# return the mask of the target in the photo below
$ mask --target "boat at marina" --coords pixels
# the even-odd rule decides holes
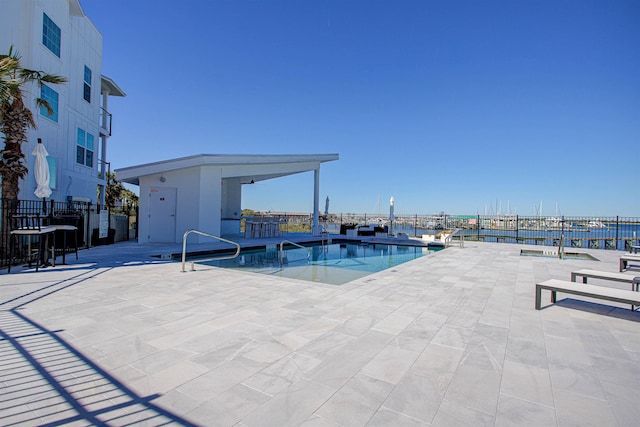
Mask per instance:
[[[601,221],[597,219],[595,220],[588,221],[587,226],[589,228],[607,228],[607,226]]]

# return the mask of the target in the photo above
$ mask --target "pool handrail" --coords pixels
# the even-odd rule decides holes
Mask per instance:
[[[283,247],[285,243],[304,249],[307,251],[307,255],[306,259],[308,263],[310,256],[310,250],[309,248],[294,242],[288,240],[284,240],[280,242],[279,258],[280,264],[281,267],[283,264]],[[305,258],[301,258],[298,260],[302,260]],[[292,260],[295,261],[299,261],[297,260]]]
[[[452,244],[454,235],[458,235],[459,236],[459,240],[458,241],[461,248],[465,247],[464,246],[464,233],[457,234],[462,230],[459,228],[455,228],[451,233],[446,236],[445,241],[445,247],[449,247]]]
[[[186,245],[188,234],[195,233],[203,236],[212,238],[236,246],[236,251],[233,255],[229,256],[218,257],[204,260],[201,261],[221,260],[230,259],[236,258],[240,253],[241,248],[239,244],[235,242],[207,233],[198,230],[192,229],[184,233],[183,237],[182,256],[181,260],[182,260],[181,272],[185,272],[186,252]],[[195,271],[195,262],[191,262],[191,271]]]
[[[324,248],[325,242],[328,244],[329,244],[330,236],[330,234],[325,225],[322,225],[320,232],[321,236],[321,243]],[[326,240],[325,238],[326,235]]]

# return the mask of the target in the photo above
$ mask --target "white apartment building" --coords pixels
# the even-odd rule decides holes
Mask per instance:
[[[51,198],[57,201],[78,200],[98,202],[97,192],[106,185],[105,171],[109,170],[107,155],[107,142],[111,134],[112,117],[108,109],[109,96],[126,96],[112,79],[102,75],[102,35],[85,14],[78,0],[0,0],[0,52],[7,54],[11,45],[20,54],[22,67],[62,76],[68,80],[65,84],[45,86],[40,90],[35,83],[24,91],[26,104],[33,113],[38,128],[29,132],[29,140],[22,147],[29,173],[21,183],[19,199],[38,199],[34,194],[36,186],[33,170],[35,157],[31,155],[39,137],[49,153]],[[37,108],[34,101],[37,96],[46,99],[53,108],[54,114],[48,115],[46,110]]]

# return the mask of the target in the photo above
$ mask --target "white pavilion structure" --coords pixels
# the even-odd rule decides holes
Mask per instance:
[[[338,154],[264,155],[212,155],[202,154],[117,169],[116,176],[119,181],[140,186],[140,196],[138,222],[138,243],[171,242],[181,243],[184,232],[193,229],[218,236],[240,234],[242,188],[244,185],[310,171],[314,171],[313,200],[313,219],[312,230],[314,235],[319,235],[319,199],[320,167],[322,163],[340,159]]]

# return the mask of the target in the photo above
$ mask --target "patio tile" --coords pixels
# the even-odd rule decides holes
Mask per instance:
[[[496,369],[488,369],[481,366],[486,364],[486,357],[480,357],[480,364],[476,362],[467,363],[463,362],[456,371],[445,395],[446,399],[452,402],[472,409],[494,415],[500,390],[501,372]],[[469,384],[473,384],[472,388]]]
[[[463,427],[472,426],[477,427],[488,426],[486,427],[494,426],[495,421],[495,417],[492,415],[477,411],[451,402],[444,398],[431,425],[435,427]]]
[[[455,326],[451,326],[447,324],[443,326],[432,340],[433,343],[460,349],[464,349],[469,341],[473,333],[473,329],[462,328]]]
[[[297,426],[301,424],[311,416],[336,390],[306,379],[300,379],[242,419],[241,423],[249,427],[254,426],[261,426],[265,425],[265,421],[269,420],[269,424],[276,426]]]
[[[300,379],[306,374],[311,371],[322,362],[320,360],[298,353],[292,353],[260,371],[242,382],[244,384],[254,389],[262,392],[271,396],[276,394]]]
[[[539,312],[533,308],[534,282],[553,277],[566,277],[576,268],[618,269],[616,251],[597,251],[598,262],[519,257],[520,245],[470,243],[463,249],[454,247],[390,270],[336,286],[208,268],[189,274],[179,273],[179,264],[143,259],[138,245],[93,248],[78,264],[26,274],[0,275],[0,294],[17,299],[0,312],[0,328],[21,338],[16,341],[0,341],[0,378],[4,400],[0,398],[0,424],[55,422],[77,413],[57,390],[76,393],[85,408],[110,408],[99,418],[139,425],[159,424],[165,419],[143,400],[150,396],[176,420],[186,419],[198,424],[342,426],[349,425],[633,425],[640,416],[637,403],[640,399],[640,335],[637,331],[640,314],[624,308],[567,297]],[[57,382],[52,383],[15,349],[14,342],[25,346],[42,369],[50,369]],[[41,326],[15,324],[18,314]],[[11,311],[12,305],[22,304],[19,311]],[[89,362],[94,362],[105,371],[98,371]],[[55,342],[64,338],[67,347]],[[62,408],[59,416],[50,409]]]
[[[590,357],[581,341],[564,337],[548,336],[545,339],[547,354],[547,358],[550,365],[552,364],[568,366],[577,365],[588,365],[591,361]]]
[[[617,421],[610,405],[606,400],[597,399],[570,392],[558,392],[554,394],[556,412],[559,425],[594,426],[616,425]]]
[[[574,363],[550,363],[549,368],[549,372],[553,389],[557,392],[561,392],[566,391],[591,397],[598,399],[606,399],[606,395],[594,367],[590,365],[581,365]]]
[[[430,424],[434,418],[449,384],[448,380],[437,375],[424,376],[415,374],[410,372],[401,379],[384,403],[384,407],[425,424]]]
[[[340,425],[365,425],[380,406],[394,386],[386,382],[377,380],[361,374],[357,374],[341,388],[325,403],[315,413],[327,419]]]
[[[425,427],[430,425],[430,424],[384,407],[380,407],[367,424],[368,427],[385,427],[389,426],[400,427]]]
[[[463,355],[463,351],[459,349],[454,348],[432,343],[420,354],[411,368],[411,373],[424,376],[439,376],[446,377],[449,381],[453,376]]]
[[[505,426],[505,427],[517,425],[528,426],[554,426],[559,425],[556,419],[556,415],[555,410],[551,407],[524,400],[504,394],[500,394],[496,415],[495,426]]]
[[[142,394],[164,393],[188,383],[194,379],[199,377],[207,371],[206,368],[187,360],[150,375],[144,377],[131,383],[131,387],[139,393]]]
[[[602,382],[602,386],[605,391],[608,401],[618,424],[622,426],[628,426],[636,424],[640,416],[640,405],[637,404],[640,399],[640,391],[637,386],[630,387],[606,382]]]
[[[255,361],[259,363],[269,364],[281,359],[291,353],[291,349],[273,340],[272,341],[262,344],[256,348],[244,354],[244,357]]]
[[[553,406],[552,390],[549,370],[509,360],[506,360],[504,364],[500,391],[502,393],[547,406]]]
[[[239,384],[217,395],[212,399],[207,401],[191,411],[187,412],[187,416],[199,420],[206,420],[206,425],[211,426],[231,426],[237,423],[243,418],[261,405],[269,400],[269,396],[252,389],[242,384]]]
[[[637,362],[627,359],[622,359],[596,355],[591,355],[591,363],[595,372],[601,382],[607,382],[624,386],[631,387],[635,386],[640,383],[640,367]]]
[[[362,373],[370,377],[396,385],[418,357],[418,353],[400,349],[391,345],[386,347],[379,353],[366,365],[362,368]]]
[[[380,321],[375,324],[371,329],[378,331],[396,335],[400,333],[410,324],[416,319],[412,316],[409,316],[397,311],[392,313]]]
[[[240,383],[264,367],[256,362],[239,357],[223,364],[212,370],[208,370],[200,365],[200,375],[194,375],[187,381],[175,386],[176,390],[184,394],[191,399],[201,402],[209,400],[218,394]]]

